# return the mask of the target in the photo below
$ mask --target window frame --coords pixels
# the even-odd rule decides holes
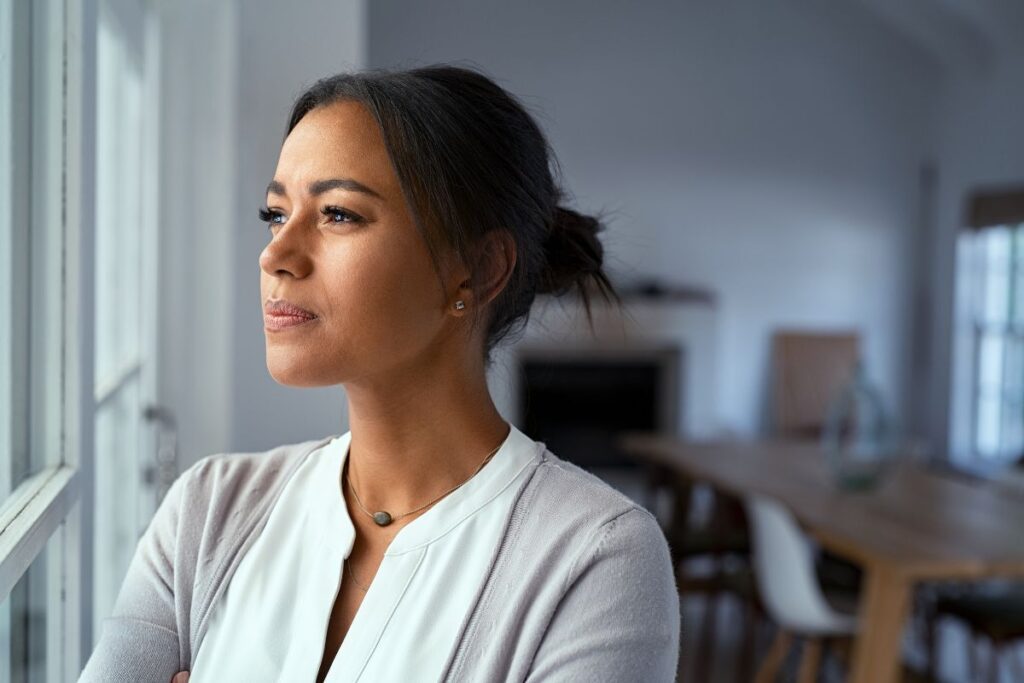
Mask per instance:
[[[92,260],[94,159],[95,91],[95,43],[97,8],[95,0],[44,0],[31,9],[45,5],[43,26],[33,25],[33,39],[46,38],[46,72],[33,72],[32,131],[28,154],[33,162],[41,148],[46,159],[42,165],[32,164],[30,201],[32,265],[28,289],[31,304],[33,341],[45,340],[46,346],[34,345],[26,373],[30,392],[29,461],[37,467],[0,504],[0,600],[4,600],[52,538],[58,541],[48,549],[46,624],[47,681],[77,680],[92,643],[90,590],[92,570],[91,537],[93,447],[92,442]],[[34,92],[45,87],[48,105],[40,116]],[[6,453],[5,459],[13,465],[14,453]]]

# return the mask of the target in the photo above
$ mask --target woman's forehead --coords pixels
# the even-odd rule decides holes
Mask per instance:
[[[325,178],[352,178],[373,189],[385,199],[393,196],[398,187],[398,181],[376,120],[359,102],[343,101],[314,108],[299,121],[283,143],[274,180],[290,185],[289,180],[304,184]]]

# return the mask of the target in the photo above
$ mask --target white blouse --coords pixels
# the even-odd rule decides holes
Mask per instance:
[[[315,681],[321,662],[329,618],[340,585],[345,561],[353,547],[355,532],[341,489],[341,475],[351,436],[349,431],[310,454],[285,485],[261,533],[244,556],[218,604],[213,607],[209,627],[197,651],[189,683],[248,681]],[[541,455],[544,447],[510,424],[511,431],[495,455],[477,474],[400,530],[389,546],[326,676],[326,682],[437,680],[456,643],[459,628],[481,586],[528,463]]]

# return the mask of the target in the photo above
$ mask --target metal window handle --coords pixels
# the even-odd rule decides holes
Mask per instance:
[[[147,422],[157,422],[157,449],[153,462],[146,465],[143,471],[143,482],[155,488],[156,503],[159,504],[178,475],[177,442],[177,423],[173,411],[168,407],[149,403],[143,410],[143,417]]]
[[[170,428],[172,430],[176,430],[176,418],[170,408],[155,404],[149,404],[144,408],[143,415],[146,420],[158,422],[162,426]]]

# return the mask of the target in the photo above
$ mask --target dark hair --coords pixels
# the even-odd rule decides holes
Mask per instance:
[[[295,100],[285,136],[314,108],[340,101],[359,101],[378,122],[397,177],[440,276],[449,249],[471,269],[473,291],[479,295],[479,278],[474,276],[481,264],[473,255],[483,236],[494,230],[507,230],[516,245],[516,264],[504,289],[490,302],[484,353],[485,364],[491,365],[491,349],[513,330],[521,331],[527,323],[532,302],[538,293],[560,296],[575,289],[582,298],[592,330],[590,290],[595,288],[607,302],[622,301],[602,269],[604,249],[596,234],[605,227],[601,221],[560,205],[565,195],[552,176],[557,162],[546,138],[532,117],[514,97],[479,71],[447,64],[436,64],[404,71],[373,69],[321,78]],[[481,318],[479,306],[471,315],[474,327]]]

